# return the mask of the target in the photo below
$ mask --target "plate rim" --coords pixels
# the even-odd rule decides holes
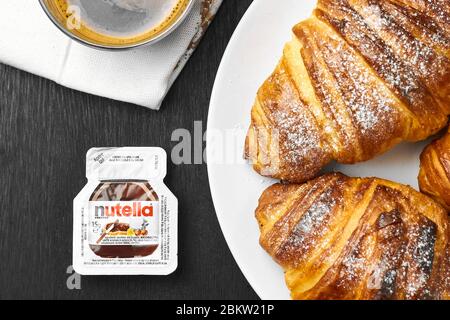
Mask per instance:
[[[216,104],[218,93],[218,88],[217,83],[219,83],[222,78],[223,71],[227,62],[230,58],[232,49],[237,39],[238,35],[245,26],[247,21],[251,15],[258,7],[259,1],[253,1],[248,8],[240,20],[229,41],[221,60],[214,82],[211,96],[208,110],[206,140],[206,151],[207,159],[211,159],[210,154],[211,148],[207,147],[211,138],[212,140],[210,126],[215,113],[215,109],[212,106]],[[235,252],[234,246],[230,245],[231,240],[229,240],[230,235],[224,232],[224,224],[223,219],[224,215],[218,213],[216,203],[218,203],[217,196],[216,187],[212,182],[214,173],[212,173],[212,167],[207,160],[207,169],[209,186],[216,216],[219,222],[219,225],[222,233],[235,262],[251,287],[256,293],[261,300],[263,298],[262,289],[257,285],[257,281],[251,281],[252,277],[249,270],[241,264],[237,258],[237,252]]]
[[[418,173],[419,163],[419,157],[411,157],[411,152],[422,152],[426,145],[436,137],[413,144],[404,142],[391,150],[373,159],[374,162],[368,161],[349,166],[334,164],[329,166],[329,171],[338,171],[351,176],[366,177],[378,176],[385,179],[398,182],[412,187],[417,190],[417,176],[411,173]],[[223,116],[222,100],[226,91],[228,79],[230,75],[229,66],[234,64],[234,52],[239,49],[241,37],[246,35],[246,28],[250,28],[260,9],[264,12],[265,3],[272,0],[260,0],[252,3],[246,11],[232,35],[220,63],[215,79],[210,101],[207,120],[206,149],[207,159],[214,159],[214,151],[209,146],[214,140],[212,129],[220,128],[225,129],[217,115]],[[279,300],[288,299],[288,295],[273,296],[261,280],[260,274],[252,268],[245,256],[246,250],[241,250],[236,239],[236,234],[233,230],[233,221],[227,220],[224,204],[220,192],[224,183],[220,183],[224,176],[220,174],[220,166],[207,162],[207,170],[210,189],[216,215],[223,235],[230,251],[240,270],[252,288],[261,299],[274,299]],[[386,170],[386,162],[392,162],[392,169]],[[249,172],[252,167],[247,164]],[[396,156],[392,158],[394,151]],[[401,154],[400,158],[397,154]]]

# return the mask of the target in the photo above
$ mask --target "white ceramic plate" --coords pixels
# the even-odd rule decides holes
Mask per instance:
[[[310,15],[315,6],[316,0],[256,0],[251,6],[243,18],[235,32],[224,55],[215,83],[210,108],[208,122],[207,147],[208,169],[211,191],[217,215],[226,240],[234,257],[248,281],[262,299],[289,299],[290,295],[285,285],[283,271],[259,245],[259,232],[254,213],[259,198],[263,190],[274,182],[255,173],[249,165],[242,161],[231,161],[231,133],[235,132],[236,142],[237,158],[241,157],[244,144],[245,132],[250,123],[250,111],[258,88],[274,69],[281,55],[284,44],[290,40],[292,26]],[[374,160],[353,166],[333,165],[327,168],[328,171],[337,170],[352,176],[375,176],[411,185],[416,188],[420,154],[427,142],[415,144],[403,144],[386,154]],[[225,138],[219,134],[226,133]]]

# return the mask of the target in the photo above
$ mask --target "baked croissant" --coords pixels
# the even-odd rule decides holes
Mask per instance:
[[[425,149],[421,156],[421,161],[419,177],[419,183],[421,191],[431,196],[439,202],[450,212],[450,127],[449,132],[441,139],[434,142]]]
[[[319,0],[313,15],[293,28],[294,38],[285,46],[283,56],[274,72],[261,87],[251,113],[251,124],[246,141],[245,157],[251,160],[255,169],[262,175],[293,182],[303,182],[315,177],[325,165],[334,160],[340,163],[350,164],[365,161],[385,152],[401,141],[420,141],[438,132],[447,124],[450,111],[450,0]]]
[[[409,187],[375,178],[361,179],[336,173],[328,174],[302,185],[292,184],[276,184],[265,191],[260,200],[256,213],[261,232],[260,244],[285,270],[286,281],[293,299],[309,299],[318,300],[327,299],[360,300],[381,299],[449,299],[450,282],[449,263],[449,246],[450,230],[446,211],[431,199]]]

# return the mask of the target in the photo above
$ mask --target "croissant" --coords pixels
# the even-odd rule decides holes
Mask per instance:
[[[439,202],[450,212],[450,127],[448,132],[442,139],[435,141],[425,149],[421,156],[421,160],[419,178],[419,183],[421,191],[431,196]]]
[[[350,178],[338,173],[331,173],[304,184],[276,184],[265,191],[260,199],[256,214],[261,230],[260,244],[285,270],[286,281],[293,299],[310,299],[314,300],[333,299],[351,300],[392,299],[449,299],[450,281],[449,263],[450,229],[446,211],[431,199],[409,187],[375,178]]]
[[[283,56],[275,70],[259,90],[251,114],[251,124],[246,138],[245,155],[252,162],[254,169],[262,175],[293,182],[303,182],[316,177],[322,168],[334,160],[340,163],[349,164],[365,161],[385,152],[402,141],[420,141],[438,132],[447,124],[450,111],[450,0],[319,0],[313,15],[293,28],[294,37],[284,48]]]

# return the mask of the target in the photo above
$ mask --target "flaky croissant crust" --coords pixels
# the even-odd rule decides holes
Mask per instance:
[[[450,127],[448,133],[442,138],[433,142],[424,151],[421,156],[419,179],[419,183],[421,191],[429,195],[442,204],[450,212]]]
[[[267,189],[261,197],[256,213],[261,231],[260,245],[285,269],[286,281],[294,299],[449,299],[450,282],[449,263],[449,225],[446,211],[431,199],[409,187],[376,178],[361,179],[348,177],[338,173],[326,175],[302,185],[288,184],[277,184]]]
[[[325,165],[334,160],[343,163],[354,163],[368,160],[388,150],[401,141],[417,141],[422,140],[440,131],[447,123],[450,112],[450,0],[319,0],[316,9],[311,17],[295,26],[293,30],[294,36],[284,49],[283,56],[274,72],[261,87],[251,113],[251,124],[246,141],[246,157],[251,160],[256,171],[263,175],[293,182],[303,182],[315,177]]]

